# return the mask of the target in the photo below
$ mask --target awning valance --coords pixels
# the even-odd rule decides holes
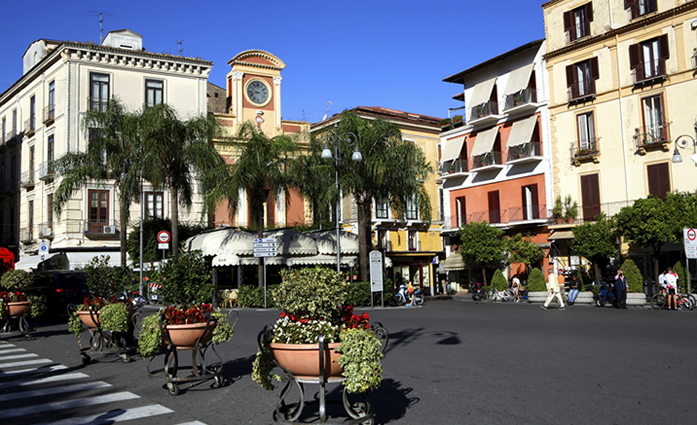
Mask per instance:
[[[81,269],[89,265],[93,258],[101,256],[108,257],[107,265],[111,267],[121,266],[121,252],[115,251],[111,252],[69,252],[65,254],[67,256],[70,270]],[[127,261],[128,263],[128,256]]]
[[[201,251],[204,256],[233,253],[239,255],[253,255],[254,234],[234,228],[222,228],[212,231],[204,232],[194,236],[186,240],[185,245],[187,251]]]
[[[472,149],[471,156],[473,157],[485,154],[492,151],[498,132],[499,128],[497,126],[492,128],[478,133],[475,140],[474,145]]]
[[[572,239],[574,238],[574,235],[572,231],[555,231],[555,232],[551,234],[548,238],[549,241]]]
[[[443,162],[453,160],[459,158],[465,139],[464,135],[461,137],[455,138],[447,141],[443,150],[442,158],[441,159]]]
[[[464,270],[465,266],[461,254],[457,253],[453,253],[444,260],[443,264],[446,271]]]
[[[487,102],[490,98],[494,85],[496,81],[496,78],[492,78],[492,79],[479,83],[474,86],[472,95],[469,101],[469,106],[474,107],[483,103]]]
[[[294,230],[288,229],[266,232],[264,234],[264,238],[276,238],[276,250],[278,256],[299,255],[316,255],[318,252],[316,243],[314,239],[304,234]]]
[[[514,122],[511,129],[507,143],[507,147],[518,146],[530,142],[537,122],[537,115],[534,115],[525,119]]]
[[[238,266],[240,263],[240,258],[235,254],[219,254],[214,257],[212,261],[212,267]]]
[[[513,71],[509,74],[508,79],[504,93],[506,95],[516,93],[527,88],[530,80],[531,74],[535,63],[530,63],[526,65]]]
[[[318,254],[331,254],[336,255],[336,229],[331,229],[322,231],[308,232],[306,235],[315,240]],[[342,255],[355,254],[359,254],[358,237],[356,234],[344,231],[340,231],[340,247]]]

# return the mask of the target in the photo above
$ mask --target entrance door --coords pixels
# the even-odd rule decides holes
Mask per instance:
[[[90,233],[103,233],[103,227],[109,225],[108,209],[109,197],[109,191],[91,190],[89,192],[89,208],[88,231]]]

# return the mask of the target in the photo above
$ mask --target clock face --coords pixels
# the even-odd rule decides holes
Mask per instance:
[[[247,87],[247,95],[250,101],[256,104],[261,105],[265,104],[269,97],[269,91],[266,85],[262,81],[256,80],[249,83]]]

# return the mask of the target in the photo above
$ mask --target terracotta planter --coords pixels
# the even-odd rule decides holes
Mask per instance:
[[[11,302],[7,304],[10,316],[14,317],[21,316],[29,309],[31,305],[31,301],[23,301],[21,302]]]
[[[319,348],[318,344],[289,344],[271,343],[270,346],[273,357],[280,366],[289,371],[296,377],[319,377]],[[325,377],[342,377],[342,367],[339,365],[338,360],[341,354],[335,352],[334,348],[340,347],[341,343],[328,343],[324,353]]]
[[[87,310],[77,311],[77,313],[84,325],[93,330],[97,328],[99,324],[99,312],[92,312],[94,314]],[[96,321],[92,319],[96,317]]]
[[[177,325],[166,325],[165,328],[173,345],[179,350],[194,349],[202,334],[201,344],[207,344],[212,338],[212,334],[217,322],[212,321],[205,335],[203,335],[206,325],[206,323],[201,323]]]

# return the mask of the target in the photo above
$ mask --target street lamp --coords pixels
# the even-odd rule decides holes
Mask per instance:
[[[346,140],[349,146],[355,145],[355,150],[352,156],[352,161],[362,161],[362,156],[358,144],[358,138],[354,133],[348,132],[338,135],[338,123],[334,122],[334,127],[326,132],[325,139],[325,145],[320,157],[324,159],[329,159],[334,158],[335,166],[335,177],[337,193],[336,218],[336,241],[337,263],[337,273],[340,273],[340,260],[341,256],[340,249],[340,217],[339,217],[341,205],[340,187],[339,182],[340,152],[340,143],[342,139]],[[330,149],[330,141],[333,145],[334,149],[334,155]]]
[[[680,135],[675,141],[676,147],[672,159],[672,163],[680,163],[683,161],[682,157],[679,152],[678,148],[685,149],[689,148],[688,139],[692,141],[693,149],[693,155],[689,158],[697,165],[697,140],[689,135]],[[697,120],[694,125],[694,131],[697,136]]]

